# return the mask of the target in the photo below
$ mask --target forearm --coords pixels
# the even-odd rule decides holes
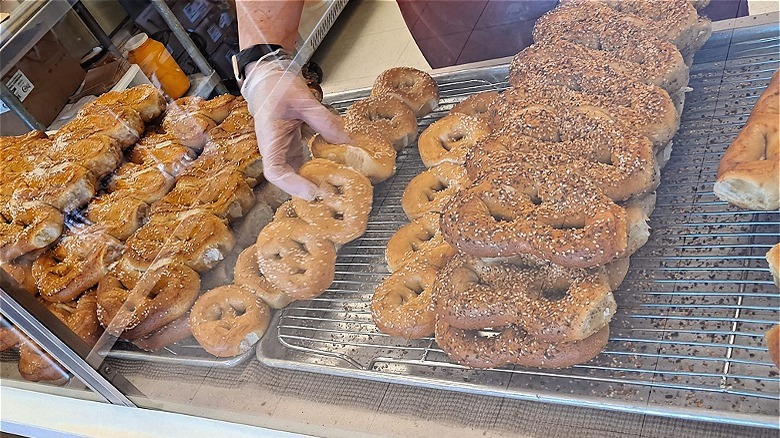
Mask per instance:
[[[279,44],[289,51],[294,51],[304,0],[237,0],[236,5],[239,33],[239,44],[241,50],[256,44]]]

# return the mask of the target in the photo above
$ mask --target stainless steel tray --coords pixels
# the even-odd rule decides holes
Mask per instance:
[[[375,202],[366,234],[340,250],[336,278],[330,289],[318,299],[295,303],[277,314],[256,352],[259,360],[270,366],[483,394],[766,427],[778,427],[780,380],[762,342],[763,332],[778,321],[780,296],[772,281],[763,255],[778,239],[780,212],[743,212],[716,199],[711,190],[720,156],[735,136],[778,63],[780,40],[776,24],[716,32],[697,56],[681,128],[675,138],[672,159],[663,172],[663,181],[658,191],[658,205],[649,222],[653,230],[649,243],[633,257],[627,280],[617,292],[618,312],[611,325],[611,338],[606,350],[591,362],[570,369],[553,371],[510,367],[479,371],[453,364],[431,339],[409,341],[380,334],[371,320],[369,303],[376,284],[387,275],[383,253],[388,238],[407,221],[398,201],[408,181],[423,169],[415,144],[398,155],[398,174],[375,189]],[[443,96],[440,110],[422,120],[421,129],[447,112],[455,102],[474,92],[506,88],[507,65],[437,76]],[[333,95],[329,100],[340,110],[367,94],[367,89]]]
[[[244,362],[255,354],[254,347],[239,356],[224,358],[219,358],[207,352],[199,345],[195,339],[191,337],[185,340],[155,352],[148,352],[140,349],[128,342],[119,340],[110,351],[98,353],[110,359],[119,359],[135,361],[141,361],[160,364],[190,366],[212,368],[231,368]]]

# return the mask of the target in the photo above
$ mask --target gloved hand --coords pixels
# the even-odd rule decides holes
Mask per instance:
[[[263,60],[247,66],[245,79],[240,90],[248,104],[248,109],[254,118],[259,150],[263,160],[264,175],[267,180],[291,195],[308,200],[314,200],[317,187],[309,181],[297,174],[297,170],[303,163],[303,150],[301,146],[301,126],[304,121],[315,131],[321,134],[326,141],[337,144],[350,142],[349,136],[344,130],[342,121],[317,101],[307,87],[303,78],[299,73],[300,67],[288,60]]]

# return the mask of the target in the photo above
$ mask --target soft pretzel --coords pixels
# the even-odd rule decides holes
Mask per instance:
[[[194,152],[190,149],[179,143],[175,137],[165,134],[151,134],[142,138],[133,148],[129,156],[130,161],[145,167],[155,167],[173,176],[176,176],[183,172],[192,162],[195,158]]]
[[[205,211],[193,210],[179,215],[168,214],[152,216],[150,220],[127,240],[123,263],[137,270],[143,270],[149,267],[155,260],[170,259],[180,262],[199,272],[207,271],[224,259],[226,254],[232,250],[235,245],[235,238],[223,219]]]
[[[625,20],[631,23],[637,23],[637,17],[647,23],[652,23],[654,29],[659,37],[675,44],[684,55],[691,58],[696,51],[706,42],[711,33],[711,21],[705,17],[700,17],[692,3],[688,0],[654,0],[638,2],[625,2],[618,0],[606,0],[602,2],[619,13],[630,15]],[[582,4],[582,0],[576,0]]]
[[[515,87],[502,93],[491,105],[490,110],[491,122],[494,127],[501,127],[505,121],[515,118],[516,114],[530,107],[546,106],[556,108],[571,106],[596,108],[628,129],[633,129],[636,134],[648,137],[656,149],[666,146],[675,134],[679,123],[677,110],[668,93],[661,88],[636,82],[627,82],[615,79],[599,78],[592,81],[582,81],[582,89],[571,89],[565,86],[551,85],[542,78],[535,82],[527,81],[520,87]]]
[[[65,303],[54,303],[48,302],[44,304],[53,314],[65,324],[78,336],[91,347],[94,347],[102,333],[102,329],[97,316],[97,296],[94,289],[83,294],[76,300]]]
[[[432,211],[419,217],[399,229],[388,241],[385,255],[389,271],[393,272],[408,264],[424,263],[440,268],[456,252],[443,238],[439,230],[440,215]]]
[[[198,209],[207,211],[221,218],[232,221],[244,216],[255,203],[254,195],[250,186],[246,183],[244,175],[236,169],[227,167],[207,179],[186,176],[180,177],[172,191],[171,191],[152,206],[151,214],[168,213],[175,213]]]
[[[636,52],[651,48],[646,44],[639,44],[612,51],[596,49],[576,44],[564,39],[555,39],[536,43],[524,49],[515,56],[510,64],[509,81],[513,86],[520,86],[528,80],[537,81],[541,77],[546,78],[552,84],[575,88],[583,79],[583,75],[615,77],[623,77],[628,81],[636,81],[661,87],[671,95],[689,84],[689,70],[678,50],[671,43],[659,42],[652,48],[654,52],[652,56],[642,55],[640,59]]]
[[[117,91],[110,91],[101,95],[95,100],[84,106],[79,112],[80,117],[105,108],[109,109],[126,107],[134,110],[138,112],[144,122],[150,122],[158,117],[165,111],[167,104],[164,96],[159,89],[152,85],[147,84],[143,84],[125,90]]]
[[[461,191],[446,208],[442,216],[441,227],[445,239],[458,249],[471,255],[483,257],[506,257],[514,255],[532,255],[563,266],[585,268],[600,265],[627,255],[630,241],[629,235],[630,227],[625,210],[597,189],[589,179],[564,168],[535,168],[531,165],[518,163],[502,166],[480,178],[471,187]]]
[[[350,167],[368,178],[373,184],[377,184],[387,179],[395,173],[396,167],[396,152],[391,143],[383,137],[375,133],[368,133],[357,131],[351,131],[349,135],[352,140],[352,144],[335,144],[329,143],[319,134],[315,135],[309,142],[309,148],[313,157],[327,159]]]
[[[162,133],[175,137],[182,145],[200,152],[208,139],[207,133],[212,129],[216,127],[216,123],[209,115],[197,110],[189,113],[190,108],[185,108],[175,105],[171,105],[164,114],[161,125]]]
[[[189,312],[183,316],[165,325],[159,329],[132,341],[134,345],[146,351],[158,351],[175,343],[192,336],[192,332],[189,323]]]
[[[18,347],[20,343],[24,340],[24,336],[21,331],[17,328],[9,321],[5,319],[5,317],[0,316],[0,352],[1,352]]]
[[[436,267],[424,263],[406,265],[393,273],[378,285],[371,302],[371,310],[373,319],[379,330],[392,336],[397,336],[409,339],[418,339],[433,334],[435,321],[433,290],[436,273]]]
[[[63,229],[63,216],[61,212],[52,206],[39,202],[34,201],[18,204],[9,202],[0,213],[0,262],[8,262],[26,253],[49,246],[59,237]]]
[[[240,286],[229,285],[219,287],[211,290],[202,295],[193,306],[190,316],[190,324],[194,336],[206,351],[218,357],[229,357],[241,354],[253,347],[263,335],[270,322],[270,310],[264,302],[258,301],[252,293]]]
[[[38,289],[32,274],[32,264],[39,256],[42,250],[38,250],[27,254],[9,262],[4,262],[0,264],[0,268],[24,290],[32,295],[38,295]]]
[[[549,343],[535,339],[517,327],[511,326],[496,328],[497,333],[486,334],[484,330],[468,330],[453,328],[440,319],[436,324],[435,333],[436,344],[457,363],[476,368],[491,368],[509,364],[519,365],[525,367],[558,369],[570,367],[574,365],[584,363],[592,359],[602,351],[608,342],[609,329],[607,325],[591,337],[571,343]]]
[[[350,132],[357,131],[364,131],[373,132],[386,138],[391,142],[396,151],[400,151],[417,139],[418,127],[414,112],[401,100],[391,95],[374,95],[365,99],[359,100],[350,106],[344,117],[345,129]]]
[[[391,95],[400,99],[414,112],[416,117],[422,117],[431,112],[438,104],[439,92],[437,83],[430,75],[422,71],[408,67],[395,67],[382,72],[376,79],[372,87],[371,96]]]
[[[481,118],[486,117],[489,106],[498,96],[498,92],[494,91],[487,91],[473,94],[455,105],[451,108],[450,113],[458,113]]]
[[[243,250],[237,259],[234,272],[234,283],[247,289],[273,309],[280,309],[285,307],[294,300],[283,291],[273,286],[260,271],[257,261],[257,256],[258,250],[256,246],[252,245]]]
[[[128,195],[145,202],[151,205],[160,199],[172,189],[175,184],[175,180],[173,176],[156,167],[146,167],[131,163],[124,163],[111,178],[108,187],[111,192],[122,191]]]
[[[694,8],[685,0],[673,1],[625,2],[610,1],[604,2],[582,1],[567,1],[538,19],[534,27],[533,37],[535,41],[548,39],[563,38],[591,47],[622,47],[650,40],[668,41],[678,48],[689,64],[693,55],[706,41],[711,33],[710,21],[699,17]]]
[[[97,284],[108,272],[113,264],[122,256],[122,244],[99,226],[94,226],[74,231],[62,237],[55,247],[42,254],[32,265],[32,273],[42,297],[48,301],[55,302],[66,302],[75,299],[78,295]]]
[[[734,141],[729,146],[720,161],[714,192],[720,199],[746,209],[767,210],[777,210],[780,206],[780,133],[778,129],[778,114],[764,113],[752,114]]]
[[[238,101],[238,98],[234,103],[234,105],[227,116],[218,127],[212,130],[212,138],[223,134],[231,134],[254,133],[254,120],[248,109],[248,106],[245,100]],[[215,132],[219,130],[219,134]]]
[[[120,148],[125,149],[132,145],[139,139],[145,128],[144,122],[138,112],[127,107],[110,108],[106,107],[100,107],[91,110],[74,119],[66,124],[53,135],[54,142],[60,145],[75,142],[98,135],[102,135],[112,138]]]
[[[569,110],[556,110],[544,107],[536,107],[517,112],[514,119],[508,120],[504,129],[492,134],[470,152],[466,160],[466,168],[470,177],[474,179],[502,164],[520,162],[546,167],[563,165],[585,175],[610,198],[619,201],[648,193],[658,186],[660,178],[652,145],[645,137],[637,136],[597,112],[583,109]],[[546,141],[535,138],[541,130],[541,138],[555,137],[558,141]]]
[[[336,250],[332,242],[322,235],[319,227],[309,224],[300,218],[277,218],[264,228],[259,235],[256,244],[258,264],[261,272],[272,285],[296,300],[308,299],[317,296],[326,290],[334,279],[335,271]]]
[[[122,159],[122,152],[115,141],[109,137],[104,135],[95,135],[90,137],[71,142],[63,143],[53,143],[51,148],[48,153],[48,157],[55,163],[70,162],[76,163],[86,168],[99,180],[113,172],[118,166]]]
[[[606,273],[602,270],[569,269],[527,258],[517,258],[499,262],[486,261],[459,253],[439,272],[434,288],[436,299],[436,312],[440,320],[455,328],[479,330],[486,327],[519,326],[534,338],[549,342],[571,342],[584,339],[594,334],[607,325],[615,313],[616,305]]]
[[[97,289],[97,315],[101,323],[108,333],[131,340],[138,339],[156,331],[186,314],[192,306],[200,291],[200,280],[197,273],[183,264],[172,262],[162,262],[151,267],[141,275],[122,273],[120,269],[116,269],[102,279]]]
[[[457,164],[463,164],[467,153],[471,148],[490,133],[490,129],[487,123],[480,118],[460,113],[451,113],[428,126],[422,133],[418,142],[418,148],[423,164],[427,167],[435,166],[444,162],[451,162]]]
[[[36,382],[43,382],[55,385],[64,385],[70,378],[69,374],[64,370],[62,366],[31,339],[26,337],[20,344],[19,352],[20,356],[18,366],[19,374],[26,380]]]
[[[300,175],[317,185],[316,199],[312,201],[306,201],[300,198],[294,198],[281,206],[277,212],[277,217],[298,217],[312,225],[322,237],[326,238],[337,244],[346,244],[363,234],[366,230],[373,199],[373,189],[369,180],[358,172],[346,166],[324,159],[314,159],[304,164],[299,170]]]
[[[180,98],[173,101],[172,106],[177,106],[188,112],[194,112],[198,111],[206,115],[218,124],[223,122],[230,113],[236,103],[236,97],[230,94],[223,94],[207,100],[197,96],[189,96]]]
[[[429,212],[442,212],[445,206],[456,193],[470,183],[463,166],[445,162],[437,166],[427,169],[412,179],[404,190],[401,201],[402,208],[410,220],[417,218]]]
[[[249,185],[254,186],[262,179],[262,159],[259,153],[257,141],[254,132],[221,137],[213,139],[207,143],[202,154],[184,174],[200,177],[206,177],[227,167],[234,167],[244,174]]]
[[[118,190],[95,198],[87,207],[85,215],[90,222],[103,226],[109,234],[120,240],[124,241],[145,223],[149,215],[150,206],[145,202],[135,198],[125,190]]]
[[[79,208],[86,204],[94,195],[96,191],[97,183],[95,176],[87,169],[74,163],[67,162],[50,166],[42,166],[24,175],[23,179],[26,188],[16,190],[13,196],[15,202],[38,201],[49,205],[63,212],[68,212]]]

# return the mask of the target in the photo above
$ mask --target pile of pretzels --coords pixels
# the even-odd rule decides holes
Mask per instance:
[[[259,233],[256,244],[242,252],[236,264],[235,283],[252,290],[273,308],[281,308],[296,300],[312,299],[323,293],[334,280],[336,255],[339,248],[362,235],[366,231],[373,200],[373,184],[379,184],[395,174],[396,153],[417,139],[417,118],[428,114],[438,103],[438,88],[434,80],[422,71],[400,67],[383,72],[376,80],[370,97],[356,102],[347,110],[343,118],[345,128],[352,140],[350,144],[330,144],[317,133],[307,141],[313,158],[299,169],[299,174],[317,185],[316,198],[310,202],[296,197],[278,207],[272,222]]]
[[[481,93],[468,98],[420,135],[419,152],[428,169],[410,182],[401,204],[413,223],[402,228],[388,243],[387,256],[392,274],[378,287],[371,303],[376,327],[389,334],[413,339],[433,335],[440,348],[459,364],[483,368],[510,364],[542,368],[563,368],[586,362],[602,352],[609,339],[609,323],[618,308],[612,292],[621,284],[628,270],[628,258],[649,239],[648,215],[653,211],[661,169],[670,157],[672,137],[678,129],[692,56],[710,35],[710,25],[687,0],[635,2],[569,0],[540,18],[533,31],[535,43],[515,56],[510,67],[508,91]]]
[[[231,226],[247,226],[238,220],[257,207],[255,191],[262,179],[262,163],[246,103],[227,94],[210,100],[188,97],[168,103],[156,87],[142,85],[123,91],[106,93],[84,107],[74,119],[50,137],[38,132],[0,139],[0,155],[5,178],[0,188],[3,197],[0,227],[0,267],[27,291],[38,296],[40,301],[91,346],[104,331],[135,343],[141,349],[156,351],[192,335],[212,354],[231,357],[250,349],[268,325],[270,309],[248,290],[201,294],[201,276],[231,255],[236,242]],[[53,360],[4,320],[2,348],[20,348],[20,373],[29,380],[61,383],[68,375]]]

